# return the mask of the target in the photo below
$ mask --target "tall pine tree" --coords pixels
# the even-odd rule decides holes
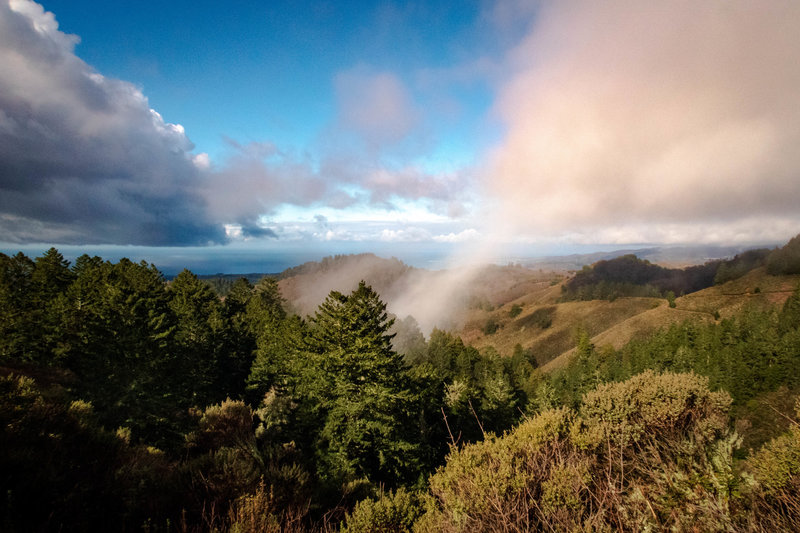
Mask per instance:
[[[389,331],[393,321],[388,318],[385,305],[374,290],[363,282],[348,296],[335,291],[330,293],[311,320],[310,344],[316,375],[313,394],[319,403],[324,419],[319,439],[318,450],[323,467],[323,475],[333,482],[364,478],[392,486],[409,478],[417,468],[417,446],[413,444],[411,435],[415,426],[412,416],[413,402],[407,371],[402,356],[393,351]]]

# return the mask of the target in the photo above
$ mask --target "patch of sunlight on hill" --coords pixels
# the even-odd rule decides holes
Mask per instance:
[[[574,347],[577,332],[585,331],[591,336],[595,336],[628,319],[652,309],[666,301],[654,298],[620,298],[613,302],[600,300],[562,303],[556,304],[543,292],[545,302],[532,305],[523,305],[523,312],[513,319],[510,315],[511,303],[493,311],[474,315],[471,320],[464,329],[463,339],[479,349],[492,346],[503,355],[511,355],[517,343],[533,353],[541,366]],[[551,323],[546,327],[542,327],[536,319],[530,320],[536,313],[551,308]],[[485,324],[492,319],[499,327],[493,335],[484,334]]]
[[[649,299],[658,302],[658,306],[635,314],[597,333],[588,330],[593,344],[598,347],[609,345],[618,350],[633,338],[640,338],[672,324],[688,320],[706,322],[722,319],[735,315],[748,306],[760,309],[780,308],[800,283],[800,275],[786,276],[774,276],[766,274],[765,268],[758,268],[738,279],[677,298],[675,308],[669,308],[665,300]],[[574,352],[574,344],[545,363],[542,367],[543,372],[550,372],[565,365]],[[604,301],[592,301],[601,308]],[[632,301],[637,299],[622,299]],[[565,304],[559,304],[559,309]]]

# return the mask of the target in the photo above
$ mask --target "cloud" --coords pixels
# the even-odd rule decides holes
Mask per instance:
[[[228,154],[213,162],[207,153],[192,153],[193,147],[182,126],[166,122],[150,105],[142,91],[131,83],[103,76],[75,55],[78,37],[60,32],[54,15],[30,0],[14,0],[0,6],[0,229],[8,242],[107,243],[147,245],[201,245],[253,238],[293,238],[299,234],[278,224],[263,223],[283,207],[397,210],[402,203],[413,202],[440,213],[466,213],[469,199],[461,177],[452,172],[427,172],[399,152],[419,141],[422,116],[406,86],[396,74],[358,67],[339,73],[334,81],[339,111],[326,133],[350,141],[327,153],[322,145],[314,155],[264,142],[241,143],[227,138]],[[323,233],[332,239],[359,238],[357,234],[327,230]]]
[[[746,2],[607,2],[577,1],[540,3],[530,32],[507,57],[512,73],[502,86],[494,109],[506,126],[506,135],[489,155],[484,170],[486,189],[499,199],[498,216],[511,223],[509,231],[590,238],[690,240],[697,237],[696,226],[742,228],[744,222],[775,228],[771,238],[785,238],[785,234],[773,234],[800,224],[800,105],[800,66],[795,53],[800,21],[800,4],[790,0],[770,0],[757,5]],[[719,231],[720,238],[736,237],[738,230]]]
[[[431,234],[427,229],[419,227],[415,227],[407,227],[395,229],[391,229],[387,228],[383,229],[377,239],[384,242],[423,242],[432,240]]]
[[[355,136],[369,151],[373,152],[396,145],[407,139],[420,126],[422,117],[405,85],[398,76],[390,72],[372,72],[362,66],[338,73],[334,81],[335,92],[338,104],[338,114],[336,128],[339,134],[343,133]]]
[[[79,38],[60,32],[54,16],[29,0],[14,0],[0,5],[0,193],[0,228],[6,240],[75,243],[112,243],[162,245],[204,244],[225,241],[223,227],[209,219],[202,197],[195,192],[204,157],[190,155],[192,147],[181,126],[165,122],[152,108],[140,90],[130,83],[101,76],[73,53]]]
[[[478,240],[481,236],[480,232],[473,228],[469,228],[457,233],[452,232],[448,234],[437,235],[432,238],[435,242],[445,243],[460,243]]]
[[[325,207],[341,210],[362,206],[385,210],[398,210],[397,205],[406,201],[426,203],[430,210],[456,218],[467,211],[465,205],[473,200],[468,183],[473,178],[469,175],[452,172],[428,172],[412,164],[396,167],[376,159],[344,155],[324,157],[320,163],[311,155],[282,151],[270,143],[253,143],[241,144],[229,139],[230,152],[221,164],[205,173],[201,191],[211,215],[217,220],[251,227],[263,215],[273,215],[285,204],[306,208]]]
[[[273,144],[256,142],[241,144],[229,139],[230,152],[217,169],[213,168],[204,175],[204,181],[198,185],[211,217],[229,224],[238,224],[250,228],[257,228],[260,216],[272,214],[280,205],[287,204],[306,207],[325,202],[326,197],[341,201],[335,190],[335,185],[328,182],[320,176],[310,158],[297,155],[291,152],[282,152]]]
[[[370,192],[370,201],[377,205],[389,203],[392,198],[402,198],[412,200],[428,199],[456,203],[465,200],[466,176],[456,173],[430,173],[414,166],[407,166],[397,170],[393,170],[383,167],[376,168],[366,174],[361,181],[361,185]]]

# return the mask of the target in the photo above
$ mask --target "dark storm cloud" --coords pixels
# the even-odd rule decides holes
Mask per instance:
[[[211,162],[207,154],[192,154],[193,146],[180,125],[167,123],[150,105],[140,89],[130,83],[102,76],[73,53],[79,37],[60,32],[54,15],[30,0],[14,0],[0,4],[0,241],[19,243],[44,242],[71,244],[200,245],[226,242],[230,238],[283,238],[285,233],[277,223],[263,224],[283,206],[396,209],[404,201],[423,202],[436,213],[461,213],[468,195],[459,175],[426,170],[414,164],[382,161],[381,154],[410,144],[421,119],[409,90],[395,74],[350,70],[334,80],[339,110],[333,129],[336,137],[355,138],[356,151],[313,154],[278,147],[268,142],[239,143],[228,138],[229,153],[219,162]]]
[[[0,230],[3,240],[15,242],[44,241],[68,243],[105,243],[167,245],[203,244],[224,241],[222,226],[209,220],[203,198],[193,192],[202,176],[190,153],[192,146],[180,126],[166,123],[150,106],[141,91],[130,83],[101,76],[72,52],[78,38],[60,32],[55,18],[33,2],[17,1],[0,4],[0,185]]]

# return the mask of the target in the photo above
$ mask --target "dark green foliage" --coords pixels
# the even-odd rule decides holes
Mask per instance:
[[[770,253],[769,249],[757,249],[747,251],[736,255],[733,259],[721,262],[717,270],[714,280],[714,284],[721,284],[741,277],[748,272],[754,269],[765,265],[767,258]]]
[[[768,273],[773,275],[788,274],[796,274],[800,273],[800,234],[790,240],[787,244],[782,247],[771,252],[767,258],[766,265]]]
[[[515,325],[520,328],[527,327],[537,327],[541,329],[546,329],[550,327],[555,316],[556,310],[556,306],[545,306],[537,309],[532,313],[516,321]]]
[[[219,377],[223,358],[224,340],[224,321],[221,303],[209,286],[201,281],[188,270],[183,270],[169,285],[169,306],[176,319],[175,339],[186,374],[184,384],[189,386],[189,390],[184,391],[183,395],[191,398],[191,404],[202,406],[221,399]]]
[[[42,310],[34,307],[35,298],[32,279],[35,263],[21,253],[10,257],[0,253],[0,357],[5,360],[11,359],[33,361],[39,361],[43,357],[36,348],[41,341],[41,330],[34,309],[41,315]]]
[[[162,276],[154,266],[122,259],[117,264],[83,261],[75,281],[66,292],[62,314],[62,334],[56,352],[79,378],[75,393],[96,405],[102,422],[112,427],[130,427],[135,440],[171,446],[179,442],[181,430],[180,412],[190,405],[193,396],[196,372],[193,363],[182,358],[176,337],[177,323]]]
[[[525,404],[525,396],[522,387],[532,369],[531,361],[532,355],[527,353],[515,359],[501,358],[497,352],[490,349],[482,353],[470,346],[465,346],[461,338],[434,328],[429,340],[427,360],[444,383],[444,397],[440,405],[447,417],[447,424],[454,440],[465,442],[480,440],[485,432],[500,432],[509,428],[520,417],[518,407]]]
[[[491,317],[486,322],[482,330],[485,335],[492,335],[496,333],[500,326],[495,318]]]
[[[522,306],[518,304],[513,304],[510,310],[509,311],[509,317],[513,319],[520,315],[522,311]]]
[[[592,267],[586,266],[562,287],[562,301],[579,300],[605,299],[612,300],[622,296],[659,297],[666,291],[671,291],[675,294],[687,294],[713,285],[716,273],[721,261],[714,261],[698,266],[694,266],[683,269],[671,269],[652,264],[646,260],[642,260],[633,255],[625,255],[614,259],[598,261]]]
[[[360,501],[346,517],[340,533],[412,533],[414,524],[424,511],[421,500],[420,495],[400,488],[396,492],[383,493],[376,499],[367,499]]]
[[[75,277],[69,268],[69,264],[57,250],[51,248],[42,256],[32,261],[21,252],[11,258],[0,253],[0,359],[33,362],[46,365],[54,363],[53,350],[58,339],[61,319],[60,311],[64,304],[63,295]]]
[[[412,405],[410,386],[402,356],[393,351],[388,331],[392,324],[385,310],[385,305],[371,288],[363,282],[348,296],[335,291],[326,298],[311,321],[310,346],[315,356],[310,395],[318,400],[324,413],[319,445],[324,476],[334,479],[351,480],[361,477],[393,485],[409,476],[415,469],[417,446],[412,443],[410,409]]]
[[[223,384],[221,389],[228,392],[231,397],[242,397],[244,393],[244,385],[247,378],[250,373],[255,355],[257,340],[257,333],[248,310],[248,303],[253,295],[254,287],[247,279],[242,277],[236,280],[224,301],[223,313],[225,318],[226,327],[225,336],[225,355],[221,364]]]
[[[251,398],[259,399],[271,388],[282,383],[292,370],[291,363],[294,353],[301,349],[303,332],[303,325],[296,317],[288,318],[284,309],[284,301],[279,291],[277,283],[274,279],[264,277],[253,287],[244,307],[244,318],[246,326],[245,336],[252,338],[255,344],[249,376],[247,378],[247,386]]]

